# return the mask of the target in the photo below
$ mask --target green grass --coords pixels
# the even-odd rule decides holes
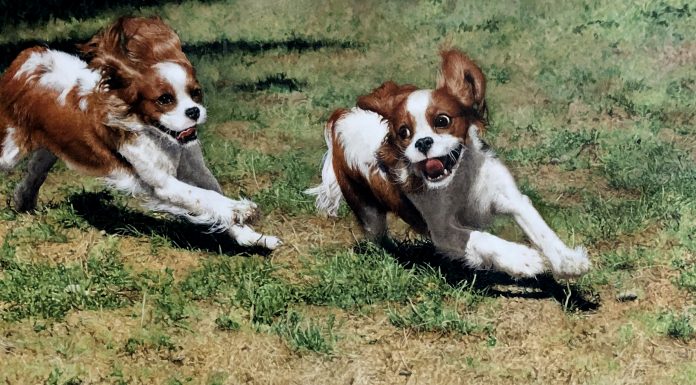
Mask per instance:
[[[407,328],[419,332],[431,332],[467,334],[484,329],[479,325],[463,317],[454,309],[448,307],[438,298],[433,298],[416,304],[410,303],[408,308],[405,312],[390,311],[388,315],[390,322],[395,326],[401,328]]]
[[[416,272],[404,269],[385,252],[373,247],[368,252],[358,253],[349,251],[330,254],[312,263],[307,274],[311,281],[303,294],[307,303],[318,305],[331,305],[343,308],[351,308],[386,301],[394,301],[403,302],[423,286],[419,280],[419,276]]]
[[[41,243],[41,242],[64,243],[68,241],[67,237],[64,233],[61,228],[49,223],[41,222],[35,222],[23,227],[21,227],[14,229],[11,236],[16,238],[21,241]]]
[[[122,352],[128,355],[133,355],[146,350],[152,350],[160,352],[173,352],[181,349],[181,347],[177,347],[169,335],[159,331],[154,332],[148,332],[136,337],[129,337],[121,350]]]
[[[294,311],[289,311],[286,315],[273,325],[273,331],[286,340],[292,349],[300,352],[307,351],[325,354],[332,354],[337,337],[334,334],[334,329],[335,315],[329,315],[324,325],[313,320],[305,321],[301,315]]]
[[[0,300],[8,304],[0,310],[0,318],[7,320],[20,320],[28,317],[63,318],[68,311],[76,309],[111,309],[129,305],[138,291],[133,276],[123,264],[119,257],[117,240],[109,237],[92,248],[87,259],[80,265],[51,265],[43,263],[28,263],[17,260],[8,236],[0,249],[0,265],[4,271],[0,283]]]
[[[678,286],[693,293],[696,293],[696,264],[690,263],[681,266],[679,276],[676,281]]]
[[[684,341],[688,341],[696,336],[696,330],[694,326],[693,316],[689,314],[676,314],[672,312],[668,312],[659,315],[657,321],[657,327],[658,331],[667,335],[672,338]]]
[[[228,316],[224,315],[215,319],[215,323],[218,329],[226,331],[235,331],[240,329],[241,325],[236,321]]]

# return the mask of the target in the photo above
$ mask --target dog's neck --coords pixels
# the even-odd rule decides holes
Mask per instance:
[[[488,151],[467,143],[461,157],[458,168],[452,176],[453,180],[446,186],[441,188],[424,190],[406,194],[407,198],[412,202],[427,224],[429,231],[447,231],[451,226],[460,227],[481,228],[486,226],[491,219],[491,213],[480,209],[472,192],[477,177],[486,158],[492,156]]]
[[[155,127],[151,127],[144,130],[139,134],[149,137],[153,142],[157,144],[159,148],[174,165],[178,167],[183,149],[184,145],[180,143]]]

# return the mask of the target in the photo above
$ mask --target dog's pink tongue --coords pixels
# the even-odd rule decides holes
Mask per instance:
[[[178,140],[181,140],[186,138],[196,132],[196,126],[194,126],[181,131],[177,137]]]
[[[445,168],[443,162],[436,158],[431,158],[426,160],[424,167],[426,173],[430,176],[438,176],[444,173]]]

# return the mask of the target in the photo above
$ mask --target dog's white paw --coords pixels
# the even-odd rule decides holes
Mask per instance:
[[[544,260],[539,252],[526,246],[510,242],[506,247],[506,252],[492,259],[492,263],[493,267],[514,277],[518,278],[533,277],[544,272],[545,268]]]
[[[274,250],[283,244],[283,242],[278,238],[274,236],[263,236],[258,246],[264,247],[270,250]]]
[[[505,240],[488,233],[482,232],[471,232],[465,253],[469,266],[476,268],[492,268],[518,278],[527,277],[533,277],[545,271],[545,262],[540,253],[536,250],[521,244]]]
[[[545,266],[543,258],[536,250],[520,245],[519,249],[513,254],[506,258],[506,263],[504,271],[514,277],[533,277],[544,272]]]
[[[240,246],[251,247],[261,247],[273,250],[282,245],[282,241],[278,238],[274,236],[267,236],[254,231],[251,227],[244,225],[235,225],[230,228],[230,233],[235,240]]]
[[[554,250],[547,254],[551,263],[552,273],[558,278],[573,278],[578,277],[588,272],[591,266],[591,264],[585,248],[581,246],[579,246],[574,249],[566,248],[559,250]]]
[[[258,216],[258,207],[255,203],[250,200],[246,199],[241,199],[237,201],[236,200],[232,208],[232,223],[238,223],[240,224],[252,220]]]

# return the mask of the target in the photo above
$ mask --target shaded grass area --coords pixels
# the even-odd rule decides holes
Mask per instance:
[[[91,250],[86,261],[73,265],[22,262],[15,257],[15,247],[23,238],[32,243],[68,241],[67,237],[54,235],[63,228],[97,225],[89,221],[92,215],[103,214],[104,199],[113,199],[106,193],[84,193],[70,199],[69,207],[41,214],[46,222],[40,226],[19,227],[8,235],[2,247],[0,287],[0,318],[11,322],[36,317],[61,321],[70,310],[104,310],[134,306],[147,297],[152,304],[152,320],[162,326],[188,329],[196,317],[197,301],[212,301],[227,309],[215,320],[220,330],[237,331],[242,321],[261,332],[268,331],[285,338],[292,349],[330,354],[337,336],[333,324],[333,316],[327,319],[325,327],[313,321],[303,321],[302,313],[293,308],[305,305],[331,306],[348,309],[378,304],[385,301],[404,304],[420,297],[437,298],[441,307],[443,298],[451,297],[446,292],[448,285],[439,273],[420,269],[405,270],[384,251],[378,258],[373,247],[358,254],[341,252],[335,256],[327,254],[319,259],[329,258],[323,270],[311,265],[296,274],[308,278],[307,282],[297,284],[280,277],[277,273],[281,266],[259,258],[233,259],[223,256],[209,259],[180,279],[174,277],[172,270],[133,272],[123,263],[117,238],[109,236]],[[181,238],[172,238],[188,226],[177,222],[159,221],[141,214],[135,215],[123,207],[108,206],[110,218],[121,217],[129,224],[122,227],[116,222],[104,230],[117,236],[141,236],[148,233],[153,243],[162,242],[169,247],[197,248],[201,244],[181,243]],[[452,300],[466,307],[475,305],[480,294],[466,289],[470,297],[463,301],[460,289],[452,289]],[[141,338],[128,342],[124,350],[132,353],[145,343]],[[89,218],[84,218],[81,205],[89,203]],[[245,315],[237,322],[227,314],[240,312]],[[453,331],[468,333],[481,329],[458,328]],[[409,322],[395,322],[397,326],[407,327]],[[354,279],[346,279],[345,274],[350,271]],[[329,279],[334,285],[324,285]]]
[[[59,0],[37,1],[32,0],[19,2],[3,0],[0,3],[0,21],[4,24],[12,24],[20,21],[34,24],[42,22],[52,18],[75,18],[79,19],[97,16],[105,10],[110,9],[114,7],[114,2],[103,0],[87,0],[73,1]],[[117,5],[122,7],[122,12],[131,12],[138,7],[156,5],[162,5],[166,3],[179,3],[182,1],[172,0],[120,0]]]
[[[350,41],[320,40],[309,37],[294,37],[279,41],[255,41],[222,39],[210,42],[184,43],[182,48],[187,55],[193,55],[197,56],[210,55],[245,54],[256,55],[271,51],[296,52],[301,53],[306,51],[346,49],[360,49],[365,46],[360,43]],[[80,55],[76,45],[83,43],[88,40],[90,35],[65,39],[61,38],[49,41],[33,39],[0,44],[0,70],[6,68],[17,55],[25,49],[37,46],[45,46],[49,48],[70,53],[74,55]],[[241,90],[250,91],[242,86]],[[252,90],[260,90],[256,88]]]
[[[206,227],[194,225],[184,221],[167,218],[156,218],[143,213],[118,204],[119,198],[107,191],[98,192],[84,192],[71,195],[63,206],[60,219],[65,226],[73,225],[77,226],[86,225],[106,232],[113,235],[144,237],[150,237],[157,242],[163,242],[170,246],[178,247],[187,249],[234,255],[268,254],[267,250],[259,248],[240,248],[230,236],[224,233],[208,233]]]
[[[240,91],[251,92],[268,90],[277,91],[285,91],[287,92],[298,91],[307,84],[306,83],[289,78],[284,73],[280,73],[269,76],[265,79],[250,83],[236,85],[235,88]],[[217,86],[223,86],[222,84]]]

